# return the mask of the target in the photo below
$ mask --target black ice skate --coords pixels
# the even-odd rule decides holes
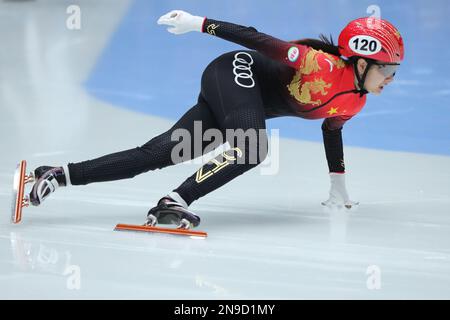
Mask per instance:
[[[197,227],[200,223],[200,218],[195,214],[188,210],[182,205],[171,198],[167,196],[159,200],[157,207],[152,208],[148,213],[147,220],[144,225],[117,224],[115,228],[116,231],[131,231],[150,232],[171,234],[189,236],[197,238],[207,238],[207,232],[190,230],[191,227]],[[172,224],[178,226],[175,228],[166,228],[155,226],[158,224]]]
[[[170,197],[166,196],[159,200],[157,206],[151,209],[148,213],[147,218],[146,225],[153,226],[157,224],[173,224],[177,226],[177,228],[188,229],[193,227],[197,227],[200,223],[200,217],[183,207],[183,205],[177,202]]]
[[[35,183],[33,186],[29,196],[31,204],[37,206],[41,204],[51,193],[55,191],[58,187],[67,185],[64,169],[60,167],[41,166],[34,170]]]

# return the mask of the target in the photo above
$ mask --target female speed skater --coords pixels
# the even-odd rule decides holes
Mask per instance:
[[[160,17],[157,24],[170,26],[167,31],[177,35],[193,31],[204,33],[236,43],[249,49],[225,53],[211,62],[203,72],[197,104],[191,108],[167,131],[153,138],[142,146],[77,163],[71,163],[59,167],[41,166],[35,169],[34,174],[36,179],[30,194],[30,202],[37,206],[59,187],[131,178],[139,174],[177,164],[172,155],[172,149],[179,142],[172,139],[172,133],[178,129],[188,130],[194,138],[194,122],[200,121],[203,134],[207,129],[216,129],[224,133],[227,129],[258,130],[265,133],[267,119],[283,116],[294,116],[306,119],[324,119],[321,127],[331,183],[328,200],[323,205],[337,205],[351,208],[359,203],[351,201],[346,190],[342,135],[343,125],[364,107],[367,93],[379,95],[385,86],[392,82],[396,71],[404,57],[404,47],[401,35],[393,25],[384,19],[372,18],[361,18],[351,21],[340,33],[337,46],[329,39],[321,35],[320,39],[306,39],[287,42],[257,31],[253,28],[193,15],[180,10],[174,10]],[[181,228],[197,227],[201,218],[187,208],[192,202],[217,189],[262,162],[267,154],[267,136],[259,134],[253,144],[246,140],[236,147],[236,138],[225,140],[233,147],[212,159],[181,184],[159,200],[156,206],[149,210],[145,224],[153,226],[157,224],[174,224]],[[183,153],[183,162],[205,154],[205,148]]]

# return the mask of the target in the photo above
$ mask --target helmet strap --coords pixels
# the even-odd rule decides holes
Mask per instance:
[[[360,76],[358,69],[358,63],[357,63],[360,57],[358,57],[354,59],[354,64],[353,62],[355,74],[358,82],[358,84],[359,90],[356,92],[359,92],[361,97],[366,94],[368,94],[368,92],[364,87],[365,82],[368,72],[370,68],[373,64],[373,61],[369,59],[365,59],[363,58],[367,63],[367,64],[362,76]]]

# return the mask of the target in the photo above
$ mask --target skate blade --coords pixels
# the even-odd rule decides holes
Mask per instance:
[[[17,166],[14,176],[13,188],[11,208],[11,222],[15,224],[20,223],[22,216],[22,211],[24,199],[25,174],[26,168],[26,161],[22,160]]]
[[[194,237],[207,238],[207,232],[189,230],[187,229],[182,229],[168,228],[158,227],[139,225],[117,224],[114,230],[117,231],[135,231],[146,232],[163,233],[168,234],[188,236]]]

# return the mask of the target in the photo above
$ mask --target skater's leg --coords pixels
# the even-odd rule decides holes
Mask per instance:
[[[197,157],[201,155],[206,146],[210,147],[211,142],[202,140],[204,131],[219,126],[202,96],[200,95],[197,105],[193,107],[169,130],[155,137],[140,147],[107,155],[96,159],[77,163],[71,163],[67,166],[61,167],[55,167],[41,166],[35,170],[36,181],[30,193],[30,200],[33,205],[38,205],[60,186],[73,185],[82,185],[94,182],[109,181],[130,178],[147,171],[158,169]],[[200,144],[200,148],[192,148],[190,152],[172,158],[172,150],[180,141],[172,139],[172,134],[178,129],[182,129],[190,135],[184,135],[191,145]],[[224,141],[213,141],[213,145],[220,145]],[[194,130],[201,131],[196,136]]]
[[[255,135],[250,134],[243,143],[237,140],[229,141],[231,148],[219,155],[204,165],[195,173],[186,180],[169,195],[174,199],[178,196],[184,201],[183,203],[188,206],[195,200],[215,190],[229,182],[235,178],[258,165],[264,160],[267,155],[267,138],[264,119],[258,118],[259,112],[252,113],[249,109],[246,113],[238,112],[234,114],[234,118],[229,119],[239,126],[237,127],[247,132],[255,131]]]
[[[244,143],[238,141],[234,138],[227,140],[233,148],[216,157],[203,166],[170,194],[172,198],[180,196],[186,205],[227,183],[238,176],[260,164],[267,155],[267,141],[264,106],[261,90],[257,76],[257,61],[258,57],[249,51],[228,53],[209,66],[202,77],[202,92],[223,131],[230,129],[234,130],[239,129],[246,133]],[[235,72],[246,72],[246,76],[237,77]]]
[[[263,161],[267,154],[267,136],[265,130],[265,123],[264,119],[260,117],[260,106],[255,105],[244,108],[241,112],[236,112],[226,120],[230,122],[229,127],[236,124],[239,128],[248,133],[257,129],[258,133],[254,135],[250,134],[248,138],[243,141],[239,139],[230,139],[229,142],[232,148],[224,152],[207,163],[178,187],[166,196],[159,200],[158,205],[150,210],[147,217],[147,224],[152,225],[157,223],[166,224],[175,224],[185,228],[194,227],[200,225],[200,217],[187,208],[193,201],[215,190],[247,171],[255,167]]]
[[[172,133],[178,129],[185,129],[190,133],[191,141],[191,146],[195,143],[194,138],[200,138],[206,130],[213,128],[217,128],[218,125],[207,104],[200,94],[198,104],[192,108],[177,121],[174,126],[167,131],[155,137],[143,145],[135,148],[111,154],[92,160],[85,161],[78,163],[69,163],[68,168],[72,185],[82,185],[95,182],[109,181],[130,178],[147,171],[158,169],[178,163],[172,159],[172,150],[180,141],[172,141]],[[202,148],[191,148],[191,154],[187,155],[182,155],[183,161],[189,160],[202,155],[204,149],[210,142],[200,141]],[[200,137],[194,135],[194,129],[195,121],[198,129],[201,122],[201,133]],[[224,141],[216,141],[218,145]]]

